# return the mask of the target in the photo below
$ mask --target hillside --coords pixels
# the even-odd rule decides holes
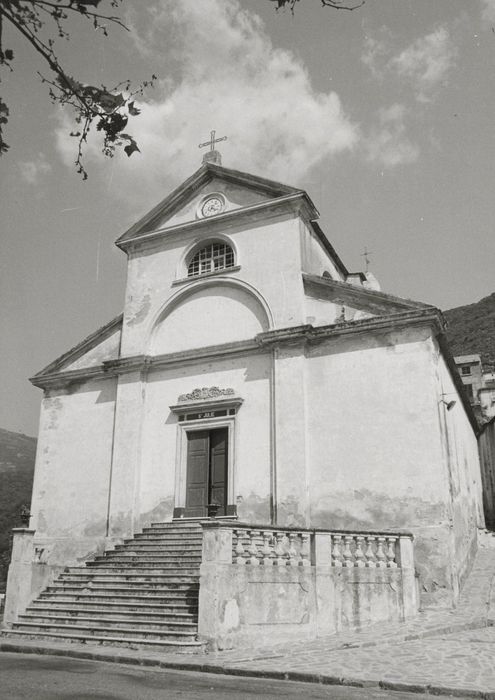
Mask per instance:
[[[454,355],[480,354],[485,370],[491,366],[495,367],[495,292],[475,303],[451,309],[443,313],[448,323],[447,334],[451,349]]]
[[[11,528],[21,525],[19,515],[22,504],[30,505],[34,469],[36,445],[36,439],[25,435],[0,429],[0,592],[5,591],[7,572],[10,556]]]

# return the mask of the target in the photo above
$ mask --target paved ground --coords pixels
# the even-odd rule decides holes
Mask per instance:
[[[324,700],[411,700],[418,696],[410,692],[400,693],[375,689],[360,689],[338,686],[327,686],[304,683],[290,683],[265,679],[213,675],[194,672],[131,668],[114,664],[63,658],[6,653],[0,656],[0,697],[4,700],[103,700],[172,700],[178,698],[190,700],[252,700],[260,698],[264,700],[298,700],[305,699]]]
[[[409,690],[418,693],[495,699],[495,563],[495,538],[486,536],[456,610],[423,611],[414,622],[376,625],[360,633],[353,632],[296,644],[198,655],[179,655],[82,645],[65,645],[35,642],[0,639],[0,650],[63,655],[89,659],[153,666],[278,679],[301,680],[328,684],[365,687],[369,698],[373,689]]]

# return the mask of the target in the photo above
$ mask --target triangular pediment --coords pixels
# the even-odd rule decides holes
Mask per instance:
[[[315,313],[316,317],[327,318],[333,315],[346,321],[361,320],[366,318],[386,316],[406,311],[434,308],[433,306],[364,287],[323,277],[304,273],[303,279],[306,298],[317,303],[310,308],[321,309]],[[328,314],[325,314],[325,304],[329,307]]]
[[[194,222],[201,218],[201,205],[209,195],[220,194],[222,201],[222,214],[248,208],[291,195],[302,194],[301,190],[270,180],[224,167],[213,163],[205,163],[188,179],[137,222],[115,242],[119,246],[154,231]]]
[[[67,372],[101,366],[103,362],[119,358],[122,323],[122,314],[87,337],[82,341],[59,357],[34,376],[31,380],[35,385],[37,379],[59,372]]]

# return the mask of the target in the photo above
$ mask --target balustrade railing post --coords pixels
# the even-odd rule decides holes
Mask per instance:
[[[289,565],[294,566],[298,566],[298,556],[297,551],[295,547],[295,540],[298,534],[294,532],[289,532],[288,539],[289,537],[288,557],[289,555]]]
[[[310,557],[310,535],[306,532],[301,532],[301,559],[300,563],[302,567],[311,566]]]
[[[356,539],[356,547],[354,555],[355,559],[355,563],[356,567],[361,568],[365,567],[365,555],[363,550],[364,536],[357,535],[355,539]]]
[[[275,560],[276,565],[281,566],[286,566],[286,556],[285,551],[283,547],[284,533],[282,532],[276,532],[275,535],[276,544],[275,548],[276,562]]]
[[[387,565],[385,552],[384,551],[385,537],[379,536],[376,538],[377,544],[376,556],[377,564],[377,568],[386,568]]]
[[[250,544],[248,550],[250,555],[249,562],[252,566],[258,566],[260,562],[258,558],[259,554],[256,542],[257,532],[256,530],[248,530],[248,536],[250,540]]]
[[[354,566],[352,550],[351,549],[351,544],[353,541],[353,536],[349,535],[344,535],[344,548],[342,552],[344,560],[344,567],[349,568]]]
[[[402,581],[402,599],[404,619],[409,619],[413,617],[417,614],[418,606],[418,593],[416,583],[414,560],[413,541],[412,536],[404,535],[400,535],[398,546],[398,563],[401,569]]]
[[[343,565],[343,555],[341,550],[342,544],[342,535],[332,535],[333,544],[332,549],[332,562],[334,567],[341,568]]]

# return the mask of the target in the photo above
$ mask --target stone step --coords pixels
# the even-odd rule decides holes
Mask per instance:
[[[156,562],[182,564],[187,564],[191,563],[195,565],[201,563],[202,557],[201,552],[195,552],[189,551],[183,555],[179,552],[156,551],[147,551],[133,550],[129,549],[109,552],[104,555],[99,555],[88,562],[99,562],[119,560],[128,562],[133,560],[147,562]]]
[[[157,522],[151,523],[151,525],[142,529],[145,530],[159,528],[163,528],[173,530],[177,529],[181,531],[191,529],[196,530],[200,532],[202,531],[201,523],[201,519],[189,520],[183,519],[179,520],[163,522]]]
[[[122,544],[125,546],[144,543],[150,544],[165,545],[169,544],[178,547],[186,545],[201,548],[203,539],[202,536],[185,536],[181,537],[180,535],[174,536],[168,535],[161,533],[150,533],[137,536],[131,540],[126,539],[122,542],[118,542],[116,546]]]
[[[132,603],[118,603],[106,601],[96,601],[92,598],[84,601],[63,600],[59,601],[49,600],[51,601],[39,600],[33,601],[26,612],[32,613],[41,614],[47,613],[64,612],[69,614],[76,613],[80,611],[93,612],[105,612],[108,614],[124,614],[132,616],[138,614],[154,616],[177,616],[197,619],[197,602],[195,605]]]
[[[111,582],[94,583],[89,587],[77,581],[70,582],[56,581],[49,588],[47,592],[61,591],[72,592],[76,592],[82,595],[88,592],[94,593],[103,592],[110,594],[128,593],[132,595],[141,597],[158,596],[176,596],[181,597],[188,594],[197,594],[199,587],[198,581],[192,582],[188,579],[185,581],[168,581],[165,586],[163,582],[121,582],[116,584]]]
[[[29,633],[33,632],[50,633],[81,633],[89,637],[100,635],[110,638],[130,636],[135,639],[159,641],[163,639],[170,641],[195,641],[196,634],[195,630],[186,631],[182,630],[168,631],[157,629],[144,627],[137,629],[129,625],[122,627],[103,625],[96,627],[92,625],[74,624],[57,624],[56,622],[46,623],[16,622],[13,626],[13,630],[20,630]]]
[[[62,640],[68,643],[82,643],[90,645],[106,646],[106,645],[130,648],[145,648],[149,650],[155,650],[171,652],[181,652],[198,653],[204,650],[204,643],[193,640],[188,641],[182,640],[181,641],[164,639],[156,640],[130,637],[110,637],[102,635],[88,635],[77,633],[53,633],[16,630],[10,630],[7,632],[3,632],[4,636],[12,638],[21,638],[47,641],[54,640]]]
[[[33,625],[86,626],[91,629],[111,626],[117,629],[123,629],[137,631],[156,631],[166,633],[179,633],[186,632],[193,635],[197,633],[197,624],[191,620],[155,619],[151,619],[145,615],[129,619],[125,616],[111,616],[98,612],[94,615],[82,614],[69,615],[53,614],[40,615],[28,613],[20,615],[16,625],[35,624]]]
[[[201,563],[201,559],[197,557],[194,558],[190,557],[185,560],[175,559],[165,559],[161,557],[151,557],[144,555],[141,557],[133,555],[124,556],[104,557],[95,560],[86,562],[86,567],[95,568],[105,568],[109,567],[114,568],[123,568],[130,567],[134,570],[137,568],[147,568],[182,571],[187,570],[194,570],[198,571]]]
[[[116,545],[114,549],[107,552],[109,554],[111,553],[132,551],[147,552],[153,552],[176,553],[180,555],[185,554],[192,553],[201,555],[202,551],[202,543],[179,543],[181,542],[171,543],[165,541],[162,543],[143,541],[134,541],[120,545]]]
[[[201,537],[203,533],[203,529],[197,526],[187,527],[183,525],[161,525],[158,523],[149,527],[144,527],[141,532],[146,535],[148,534],[165,533],[169,535],[174,535],[179,537],[182,535],[196,535]]]
[[[136,534],[131,538],[126,538],[123,542],[137,540],[144,538],[148,538],[152,539],[157,537],[163,539],[168,538],[172,540],[197,542],[202,540],[202,532],[198,531],[181,530],[173,531],[153,529],[148,529]]]
[[[118,580],[127,579],[131,581],[146,580],[146,579],[166,582],[167,580],[181,582],[185,582],[192,579],[199,580],[199,569],[173,569],[163,570],[152,567],[122,567],[122,564],[115,567],[106,566],[96,567],[92,570],[90,567],[77,571],[71,571],[66,573],[60,574],[60,580],[66,581],[70,580],[74,581],[79,580],[85,582],[104,580],[111,578]]]
[[[61,596],[76,596],[81,599],[92,597],[100,597],[105,600],[121,599],[126,600],[134,599],[137,601],[153,601],[161,599],[180,600],[193,599],[197,599],[199,591],[199,585],[180,584],[172,589],[170,583],[166,589],[140,585],[134,585],[115,587],[105,587],[93,586],[89,589],[82,589],[80,585],[52,586],[40,595],[40,600],[46,597],[51,598],[58,598]]]

